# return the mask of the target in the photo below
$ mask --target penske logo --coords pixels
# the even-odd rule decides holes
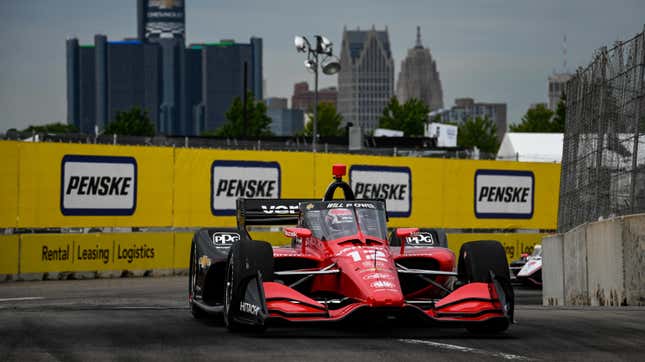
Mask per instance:
[[[532,218],[534,209],[534,189],[535,183],[534,174],[530,171],[492,170],[478,170],[475,175],[475,213],[477,218],[515,218],[528,219]]]
[[[350,182],[355,194],[356,199],[385,199],[388,215],[392,217],[409,217],[411,213],[412,197],[411,173],[409,167],[370,166],[366,165],[353,165],[350,169]]]
[[[235,214],[237,198],[264,198],[271,199],[280,198],[281,190],[281,172],[279,164],[275,162],[242,161],[217,160],[213,162],[211,169],[211,208],[212,214],[218,216]]]
[[[136,207],[137,173],[137,163],[133,157],[105,156],[67,155],[63,157],[61,168],[61,212],[65,215],[132,215]]]

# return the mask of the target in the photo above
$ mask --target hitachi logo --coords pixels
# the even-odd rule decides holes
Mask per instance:
[[[74,194],[79,195],[98,195],[102,196],[111,195],[127,195],[132,185],[132,177],[91,176],[71,176],[66,189],[66,195]]]
[[[530,192],[530,187],[516,187],[510,186],[506,187],[490,186],[482,186],[479,196],[478,201],[513,203],[527,203]]]
[[[260,197],[274,198],[278,196],[276,187],[277,181],[273,180],[254,180],[232,179],[220,179],[217,185],[216,196],[239,197],[245,197],[249,198]]]
[[[400,200],[404,200],[407,192],[408,184],[373,183],[369,183],[359,182],[355,184],[355,194],[356,198],[377,199]]]

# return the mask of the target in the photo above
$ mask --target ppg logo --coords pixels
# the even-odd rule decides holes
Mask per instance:
[[[230,244],[240,240],[240,235],[236,233],[227,233],[217,232],[212,235],[212,240],[214,245],[216,246]]]
[[[420,245],[418,244],[434,245],[435,243],[433,236],[429,233],[418,233],[418,234],[411,236],[407,238],[407,243],[409,244]]]

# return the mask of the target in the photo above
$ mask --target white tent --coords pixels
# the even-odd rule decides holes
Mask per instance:
[[[507,160],[527,162],[553,162],[560,163],[562,158],[563,142],[563,133],[517,133],[507,132],[504,137],[500,146],[497,156],[497,160]]]

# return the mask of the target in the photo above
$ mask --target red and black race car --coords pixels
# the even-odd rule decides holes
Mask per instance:
[[[200,229],[194,236],[191,246],[188,299],[193,315],[198,319],[210,313],[221,313],[229,330],[262,330],[273,321],[306,322],[324,322],[366,317],[371,319],[380,317],[420,320],[464,327],[474,332],[494,333],[506,330],[513,321],[514,299],[505,253],[501,244],[495,241],[473,241],[463,245],[456,266],[456,257],[451,250],[436,245],[432,234],[419,232],[417,228],[399,228],[394,231],[395,237],[388,241],[386,208],[383,200],[355,200],[351,187],[341,179],[345,172],[345,165],[334,165],[334,179],[322,200],[266,199],[237,199],[237,229]],[[291,239],[291,246],[275,247],[264,241],[252,240],[247,230],[248,225],[297,225],[284,228],[284,235]],[[344,199],[332,199],[337,188],[344,192]]]

